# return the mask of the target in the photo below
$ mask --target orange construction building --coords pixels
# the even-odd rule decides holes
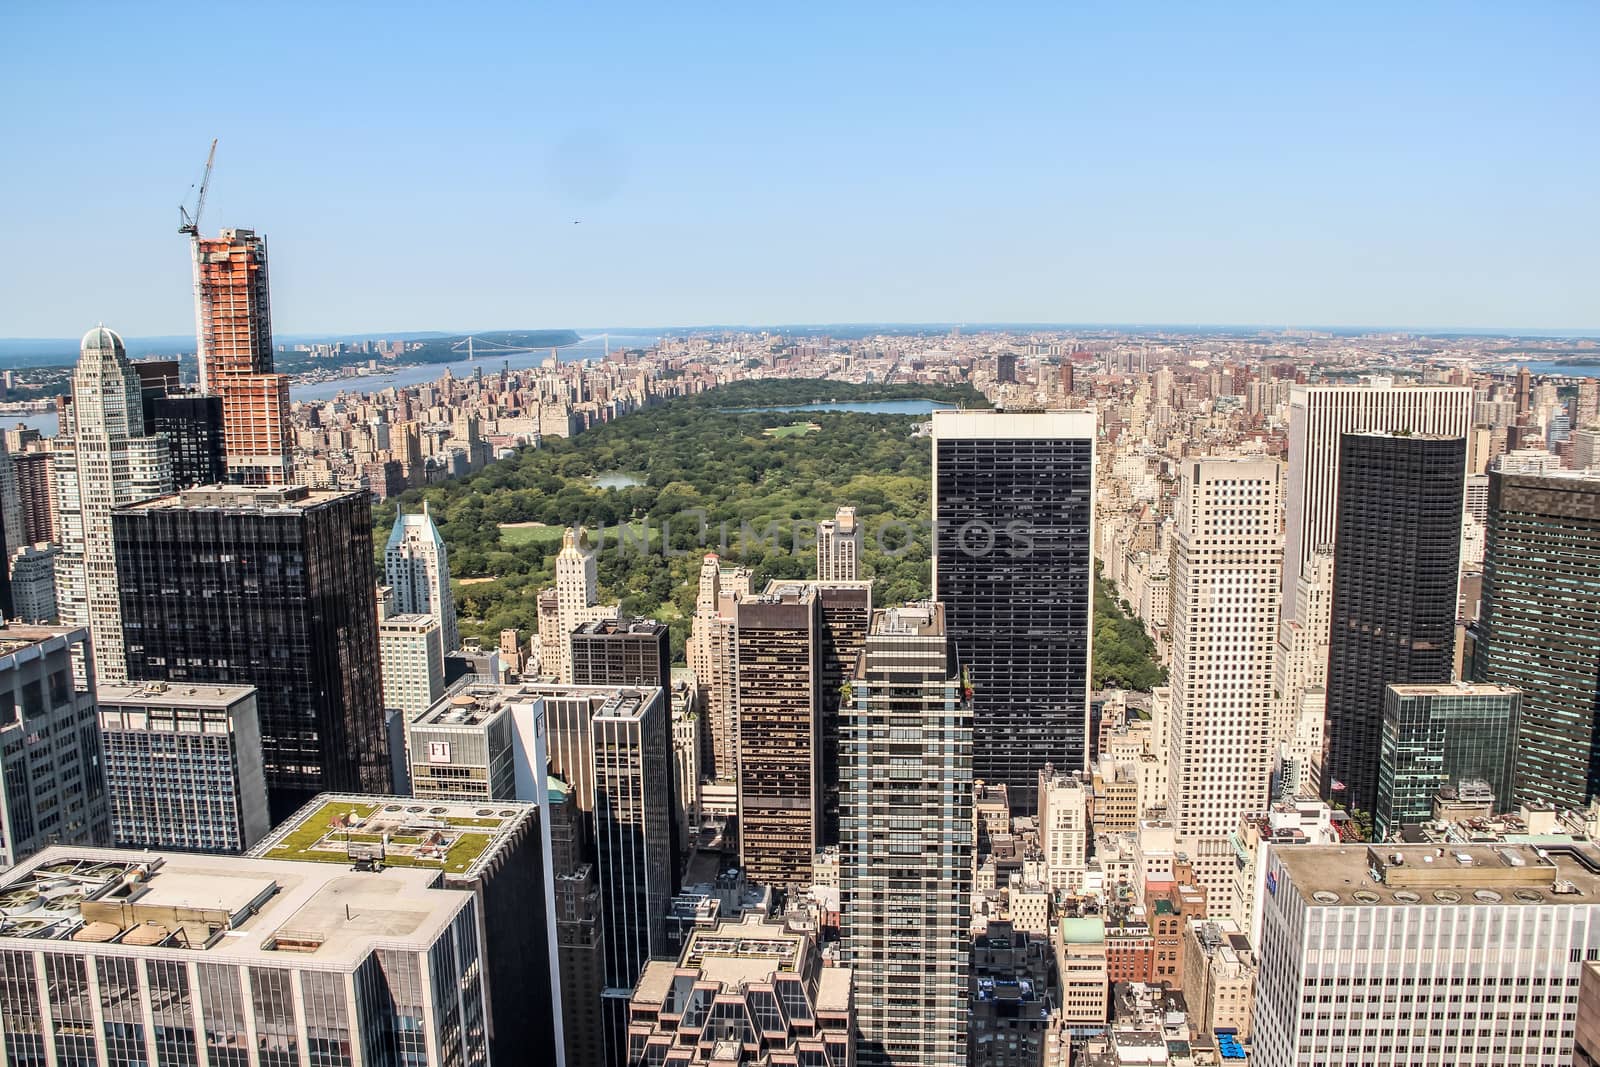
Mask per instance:
[[[274,373],[266,243],[263,237],[248,229],[223,229],[216,238],[199,237],[194,240],[198,353],[201,390],[222,397],[224,445],[230,481],[254,485],[286,484],[290,473],[289,394],[288,377]]]

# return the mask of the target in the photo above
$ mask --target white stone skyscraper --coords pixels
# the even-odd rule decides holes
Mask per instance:
[[[863,530],[853,507],[839,507],[834,519],[819,522],[817,529],[817,577],[820,582],[848,581],[858,580],[863,538]]]
[[[1176,833],[1187,842],[1197,877],[1216,907],[1227,901],[1234,871],[1232,851],[1223,846],[1243,814],[1266,810],[1268,797],[1270,744],[1281,550],[1278,521],[1284,473],[1278,461],[1258,459],[1199,459],[1182,463],[1172,560],[1172,703],[1169,750],[1169,811]]]
[[[61,549],[57,564],[58,611],[62,623],[90,628],[95,672],[99,681],[119,681],[125,678],[125,656],[111,520],[113,508],[171,491],[171,460],[166,440],[145,433],[140,380],[129,362],[121,337],[111,330],[97,326],[82,338],[80,360],[73,376],[73,402],[67,409],[53,455]]]
[[[971,708],[963,674],[951,660],[942,604],[928,602],[873,613],[865,644],[847,683],[848,696],[841,710],[841,790],[840,909],[845,961],[855,970],[858,1025],[857,1062],[864,1067],[964,1067],[968,1062],[967,1033],[975,824]]]
[[[393,590],[393,610],[396,615],[428,614],[438,619],[445,652],[460,648],[456,614],[450,584],[448,551],[424,501],[423,510],[420,514],[398,514],[386,546],[385,559],[386,582]]]
[[[619,605],[598,605],[597,563],[594,554],[584,546],[586,530],[569,528],[564,533],[562,547],[555,560],[555,575],[557,643],[552,643],[557,659],[556,670],[552,671],[550,664],[541,663],[541,670],[547,674],[555,674],[565,685],[573,682],[571,635],[580,626],[587,622],[618,617]]]

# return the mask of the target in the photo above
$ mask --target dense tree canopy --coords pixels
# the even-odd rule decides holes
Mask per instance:
[[[1095,570],[1093,688],[1098,689],[1114,688],[1147,691],[1167,683],[1167,671],[1157,662],[1154,644],[1140,621],[1121,600],[1115,584],[1102,576],[1097,560]]]
[[[931,446],[928,438],[913,436],[918,416],[848,412],[741,411],[737,409],[821,402],[924,398],[972,406],[983,406],[983,398],[968,388],[852,385],[818,380],[749,381],[665,403],[494,463],[472,476],[406,493],[398,502],[414,511],[425,497],[448,546],[461,632],[493,643],[501,629],[515,627],[526,637],[536,629],[536,592],[554,583],[554,561],[564,527],[584,524],[597,544],[601,599],[670,623],[674,656],[680,660],[696,596],[700,559],[707,550],[755,570],[757,589],[772,579],[813,577],[815,524],[842,505],[854,505],[864,526],[863,574],[875,579],[874,600],[881,606],[931,596],[930,527]],[[1095,610],[1094,686],[1146,690],[1165,681],[1147,634],[1118,604],[1114,586],[1100,581]],[[374,509],[379,550],[395,515],[394,500]],[[611,489],[593,484],[602,475],[623,475],[640,483]]]
[[[757,582],[814,575],[814,525],[841,505],[854,505],[866,528],[862,571],[876,580],[875,600],[886,605],[929,595],[929,440],[913,435],[918,416],[850,412],[752,412],[733,409],[817,402],[923,398],[970,405],[983,402],[971,389],[851,385],[827,381],[789,380],[739,383],[692,397],[680,398],[499,461],[472,476],[404,494],[400,506],[415,510],[425,497],[447,543],[462,634],[494,638],[502,628],[535,629],[537,591],[553,582],[554,557],[564,526],[586,525],[597,542],[601,598],[621,601],[624,611],[659,618],[672,626],[674,655],[680,655],[696,593],[700,558],[708,549],[755,570]],[[380,545],[395,513],[393,501],[374,510]],[[626,474],[641,484],[600,489],[596,477]],[[770,434],[799,421],[813,423],[815,431]]]

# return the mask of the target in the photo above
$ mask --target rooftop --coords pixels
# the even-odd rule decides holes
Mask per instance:
[[[945,632],[944,604],[936,602],[919,602],[873,612],[870,633],[876,636],[943,636]]]
[[[253,857],[350,865],[353,861],[384,867],[415,867],[444,872],[451,879],[475,879],[497,851],[524,823],[537,817],[534,804],[501,801],[482,803],[346,794],[321,794],[295,813],[248,853]]]
[[[121,684],[115,683],[100,683],[96,688],[98,703],[103,706],[137,704],[225,710],[257,694],[254,685],[228,686],[208,684],[188,684],[151,681]]]
[[[1511,696],[1519,694],[1520,690],[1513,687],[1489,683],[1472,683],[1458,681],[1439,684],[1392,684],[1386,687],[1401,696]]]
[[[1359,845],[1291,846],[1274,849],[1291,884],[1308,904],[1324,906],[1356,906],[1596,904],[1600,902],[1600,851],[1592,846],[1501,844],[1363,846]]]
[[[71,644],[88,641],[88,628],[32,625],[10,623],[0,626],[0,669],[5,669],[15,664],[5,662],[4,657],[12,657],[19,653],[36,646],[42,646],[39,654],[67,647]],[[22,659],[35,658],[23,655]]]
[[[313,957],[313,964],[347,968],[359,964],[380,941],[422,948],[431,945],[472,897],[466,891],[429,888],[437,876],[429,871],[353,872],[343,866],[250,858],[57,846],[8,871],[0,883],[0,946],[17,947],[16,941],[39,940],[123,945],[154,953],[201,953],[252,962],[286,964],[284,953]]]
[[[125,505],[117,510],[127,512],[191,509],[266,510],[303,510],[357,494],[353,491],[311,489],[304,486],[245,486],[221,484],[197,487]]]

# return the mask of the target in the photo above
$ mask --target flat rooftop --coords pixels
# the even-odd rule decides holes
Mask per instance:
[[[1274,853],[1286,870],[1289,882],[1308,904],[1316,906],[1519,905],[1600,903],[1600,850],[1592,846],[1539,846],[1523,843],[1420,845],[1298,845],[1275,848]]]
[[[76,942],[88,946],[119,945],[158,955],[204,954],[243,962],[294,965],[296,956],[316,965],[348,969],[360,964],[380,942],[422,949],[433,944],[472,897],[467,890],[431,888],[436,872],[402,869],[358,873],[344,866],[241,857],[56,846],[5,873],[0,880],[0,947],[30,949],[34,941]]]
[[[87,628],[64,626],[45,626],[10,623],[0,627],[0,657],[10,656],[34,646],[52,644],[56,647],[65,647],[72,642],[86,640],[88,635]],[[0,662],[0,667],[9,666]]]
[[[875,636],[943,636],[945,631],[944,604],[936,602],[925,602],[874,611],[869,632]]]
[[[717,982],[725,988],[736,988],[749,983],[767,981],[777,972],[799,973],[812,950],[811,935],[791,929],[780,923],[753,921],[722,921],[711,928],[693,930],[680,958],[679,967],[697,970],[704,979]]]
[[[1513,687],[1489,683],[1450,682],[1438,684],[1393,684],[1386,686],[1401,696],[1508,696],[1520,694],[1520,690]]]
[[[98,702],[101,706],[131,704],[193,708],[209,708],[224,710],[256,694],[255,686],[224,686],[220,685],[155,682],[138,682],[126,684],[103,683],[96,686]]]
[[[412,867],[445,874],[448,879],[470,880],[478,877],[496,853],[523,825],[537,818],[536,805],[509,801],[463,802],[352,794],[321,794],[295,813],[248,853],[252,858],[346,865],[359,861],[379,863],[385,868]]]
[[[254,510],[304,509],[358,494],[354,491],[313,489],[303,486],[257,486],[212,485],[198,487],[122,506],[119,511],[143,511],[210,508],[215,509]]]

